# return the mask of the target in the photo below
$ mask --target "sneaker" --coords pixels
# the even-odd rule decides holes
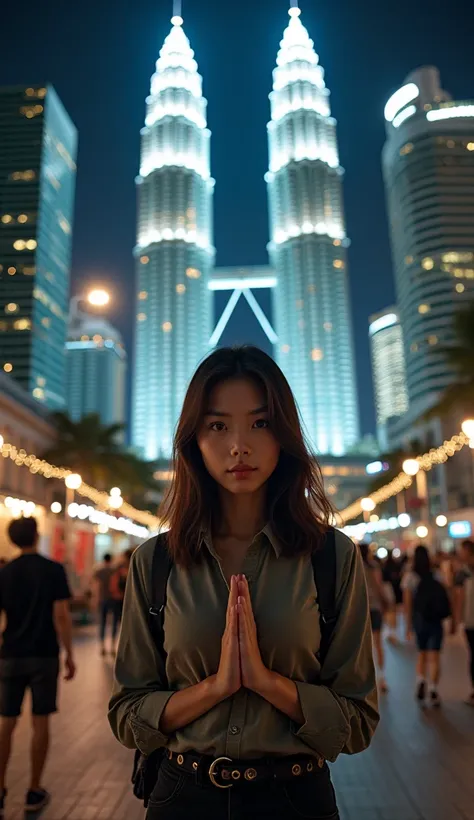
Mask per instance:
[[[4,808],[5,798],[7,794],[7,790],[5,788],[0,794],[0,820],[3,820],[4,816]]]
[[[50,802],[50,794],[46,790],[42,789],[33,790],[29,789],[26,794],[26,799],[24,808],[26,812],[33,812],[38,811],[45,807]]]
[[[432,690],[430,695],[430,699],[431,705],[434,708],[439,708],[441,705],[441,701],[439,697],[438,693],[436,690]]]
[[[424,680],[420,680],[417,686],[416,695],[417,700],[420,702],[420,705],[424,705],[426,696],[426,683]]]

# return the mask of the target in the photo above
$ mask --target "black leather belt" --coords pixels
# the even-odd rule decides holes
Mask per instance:
[[[213,785],[219,788],[229,788],[237,783],[244,783],[259,782],[269,779],[289,780],[293,778],[310,775],[325,766],[325,760],[321,758],[305,756],[296,756],[270,759],[264,758],[255,760],[235,761],[227,757],[214,758],[189,752],[180,755],[167,749],[167,757],[175,766],[186,773],[195,775],[199,773],[209,780]]]

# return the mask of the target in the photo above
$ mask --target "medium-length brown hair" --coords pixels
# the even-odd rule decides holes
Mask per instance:
[[[283,554],[290,555],[312,551],[320,546],[333,514],[333,509],[325,493],[320,467],[305,441],[294,397],[285,376],[275,362],[263,351],[253,346],[216,349],[200,364],[189,385],[176,431],[174,445],[174,478],[160,511],[163,520],[169,528],[168,547],[174,561],[183,566],[190,566],[199,560],[204,532],[211,532],[219,517],[218,486],[205,467],[197,441],[197,434],[208,407],[210,393],[218,383],[239,378],[249,378],[262,389],[265,395],[270,427],[281,448],[278,465],[267,483],[267,520],[280,544]]]

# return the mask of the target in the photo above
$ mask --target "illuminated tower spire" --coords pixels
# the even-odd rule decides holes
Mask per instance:
[[[180,0],[175,0],[171,30],[163,44],[151,83],[145,126],[142,130],[140,175],[137,179],[138,192],[136,341],[133,404],[133,445],[149,459],[168,458],[171,452],[173,434],[188,382],[198,362],[208,352],[211,329],[211,303],[208,283],[214,255],[212,223],[212,195],[214,183],[210,175],[210,133],[206,126],[206,101],[202,95],[202,82],[190,43],[184,31]]]
[[[273,90],[270,95],[271,120],[268,126],[269,152],[269,171],[267,176],[270,212],[270,255],[277,274],[278,285],[274,292],[275,329],[279,338],[276,357],[294,391],[310,441],[317,451],[337,455],[345,453],[358,439],[358,418],[345,249],[349,243],[345,234],[342,198],[342,169],[339,165],[335,120],[330,116],[329,93],[324,81],[324,73],[307,30],[302,23],[299,4],[293,0],[289,13],[290,19],[281,41],[273,76]]]

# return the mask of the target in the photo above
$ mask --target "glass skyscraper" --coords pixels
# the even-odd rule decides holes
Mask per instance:
[[[137,180],[138,198],[136,337],[133,394],[132,444],[148,459],[167,458],[171,452],[173,434],[189,379],[201,358],[208,352],[211,333],[211,295],[209,281],[214,258],[212,221],[213,181],[210,175],[210,133],[206,126],[206,101],[202,95],[202,81],[189,41],[184,32],[182,18],[176,15],[160,53],[147,102],[146,126],[142,129],[140,174]]]
[[[343,169],[339,165],[335,120],[330,115],[329,92],[324,83],[324,73],[307,31],[301,21],[299,8],[291,7],[289,24],[284,33],[273,74],[273,90],[270,95],[271,117],[268,127],[269,153],[269,171],[266,176],[270,210],[270,257],[278,282],[273,292],[275,328],[277,334],[276,359],[286,375],[294,392],[310,443],[321,454],[343,455],[358,441],[359,431],[351,316],[348,287],[346,249],[349,243],[345,231],[342,196]]]
[[[454,101],[441,87],[438,69],[427,67],[414,71],[388,101],[385,110],[387,138],[383,151],[383,168],[387,199],[398,306],[404,341],[410,418],[415,420],[436,402],[437,398],[457,376],[442,350],[454,342],[453,315],[474,298],[474,100]]]
[[[9,87],[0,89],[0,367],[14,378],[37,400],[50,409],[64,409],[66,396],[65,347],[67,330],[73,213],[76,171],[77,135],[76,129],[52,86],[42,87]]]
[[[379,443],[383,450],[387,450],[389,446],[386,427],[388,420],[404,415],[408,408],[408,402],[403,341],[402,332],[396,307],[392,306],[371,316],[369,320],[369,332],[376,411],[377,430]]]

